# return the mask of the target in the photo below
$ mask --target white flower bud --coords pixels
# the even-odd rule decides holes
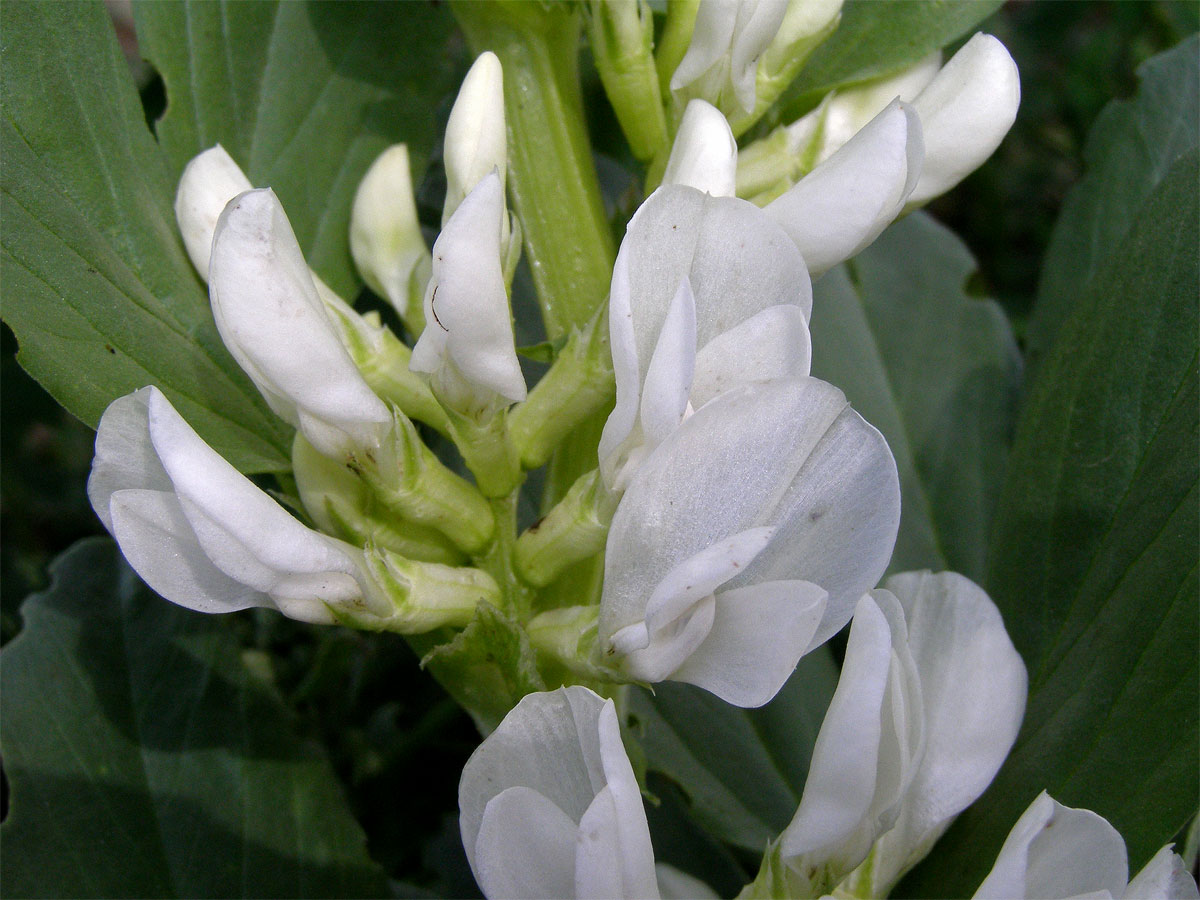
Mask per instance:
[[[311,444],[327,456],[339,456],[377,446],[393,420],[387,408],[366,384],[343,344],[310,273],[282,207],[271,189],[248,191],[231,201],[219,220],[213,244],[210,293],[214,317],[223,341],[278,415],[302,430]]]
[[[502,67],[497,56],[488,50],[479,56],[465,77],[447,123],[444,146],[444,161],[447,183],[447,190],[442,219],[444,226],[464,199],[484,177],[494,171],[498,172],[502,196],[505,182],[507,146]]]
[[[181,176],[175,200],[175,215],[189,256],[201,278],[207,282],[209,278],[210,255],[217,222],[227,203],[234,197],[253,188],[252,184],[237,164],[221,145],[217,144],[194,157],[186,166]]]
[[[430,375],[432,388],[444,404],[478,420],[488,419],[495,411],[526,398],[526,387],[516,354],[501,257],[501,223],[505,208],[499,175],[494,172],[486,176],[465,199],[446,224],[433,247],[433,270],[425,300],[426,327],[414,348],[409,368]]]
[[[418,221],[406,144],[396,144],[381,153],[365,174],[357,190],[351,212],[349,236],[351,253],[362,278],[373,291],[388,300],[407,324],[416,310],[409,309],[409,283],[414,269],[430,257]]]
[[[787,0],[709,0],[700,4],[688,50],[671,78],[670,87],[679,105],[696,97],[707,100],[727,115],[754,111],[756,96],[756,77],[759,58],[775,38],[787,11]]]
[[[921,119],[925,142],[925,161],[921,177],[908,202],[910,206],[918,206],[949,190],[977,168],[994,152],[1014,122],[1020,100],[1019,74],[1015,63],[1004,46],[993,36],[979,33],[969,40],[913,100],[913,105]]]
[[[727,120],[715,107],[703,100],[694,99],[689,102],[674,141],[661,183],[686,185],[716,196],[734,196],[736,187],[737,145]]]

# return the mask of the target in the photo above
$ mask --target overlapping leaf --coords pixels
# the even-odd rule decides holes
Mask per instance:
[[[249,670],[223,623],[165,603],[141,584],[109,540],[91,539],[75,546],[56,563],[52,587],[23,604],[26,630],[4,649],[0,666],[4,708],[0,738],[11,791],[11,810],[4,824],[0,872],[6,896],[113,897],[284,896],[381,896],[387,892],[383,873],[365,854],[365,837],[350,813],[327,761],[296,735],[276,694]]]

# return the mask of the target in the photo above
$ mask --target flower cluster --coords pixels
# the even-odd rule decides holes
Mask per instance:
[[[575,330],[531,392],[516,353],[509,294],[522,249],[522,221],[506,207],[508,144],[502,64],[485,52],[468,73],[445,130],[446,195],[440,234],[428,250],[419,227],[406,148],[390,147],[363,177],[352,211],[348,244],[364,282],[389,303],[414,341],[411,349],[375,314],[360,314],[310,271],[277,196],[251,183],[219,145],[196,157],[183,173],[175,208],[186,249],[209,289],[213,315],[225,346],[274,412],[296,429],[292,463],[301,520],[208,448],[154,386],[115,401],[101,420],[88,495],[135,570],[167,600],[207,613],[269,606],[296,620],[436,636],[444,650],[485,614],[519,636],[517,667],[542,688],[494,709],[471,708],[488,736],[464,769],[460,789],[462,841],[480,886],[489,897],[703,896],[709,888],[655,861],[638,781],[622,741],[622,685],[685,681],[743,708],[769,703],[803,657],[851,624],[841,678],[816,743],[800,808],[771,845],[746,896],[884,896],[992,780],[1016,738],[1024,710],[1027,676],[995,606],[980,588],[955,573],[886,574],[900,521],[897,467],[886,442],[836,387],[810,375],[812,279],[868,246],[895,218],[950,188],[989,156],[1012,123],[1020,93],[1014,63],[995,38],[977,34],[944,67],[934,58],[897,77],[831,95],[807,116],[742,149],[736,140],[788,84],[808,52],[836,27],[840,3],[709,0],[685,23],[669,22],[661,59],[649,57],[648,12],[636,4],[593,2],[599,68],[636,153],[649,160],[654,188],[626,226],[606,303],[587,327]],[[1021,819],[977,896],[1057,896],[1106,890],[1109,896],[1177,896],[1188,888],[1168,850],[1127,885],[1123,844],[1104,820],[1041,796]],[[555,441],[612,403],[591,468],[519,537],[514,511],[525,471],[545,463]],[[565,604],[542,591],[577,564],[602,560],[602,580]],[[662,97],[619,88],[653,72],[677,48]],[[1095,846],[1108,867],[1049,868],[1078,845]],[[451,441],[472,478],[462,477],[424,441],[434,431]],[[446,684],[470,705],[470,684]]]

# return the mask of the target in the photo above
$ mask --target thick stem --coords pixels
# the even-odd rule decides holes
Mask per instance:
[[[590,152],[579,86],[577,52],[580,27],[579,8],[566,4],[548,6],[512,0],[505,2],[457,2],[452,8],[475,53],[493,50],[503,63],[509,161],[508,183],[513,205],[522,225],[526,249],[548,336],[552,339],[586,323],[607,295],[615,253]]]

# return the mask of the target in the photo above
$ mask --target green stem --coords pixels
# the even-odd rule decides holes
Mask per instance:
[[[499,586],[502,600],[500,608],[519,622],[525,622],[531,613],[532,599],[528,586],[518,577],[514,568],[514,550],[517,539],[516,526],[516,514],[519,492],[519,487],[505,498],[490,498],[491,512],[496,524],[493,541],[482,555],[475,557],[475,566],[491,575]]]
[[[577,53],[581,11],[573,4],[546,5],[518,0],[502,2],[456,2],[452,8],[475,53],[491,50],[500,58],[504,71],[505,108],[508,130],[508,184],[514,207],[522,225],[526,250],[548,336],[553,339],[588,321],[607,295],[615,251],[604,211],[586,129],[578,75]]]
[[[588,8],[588,30],[594,61],[607,95],[635,157],[642,161],[652,159],[667,142],[666,119],[661,102],[658,76],[652,51],[653,21],[649,8],[638,0],[592,0]]]

